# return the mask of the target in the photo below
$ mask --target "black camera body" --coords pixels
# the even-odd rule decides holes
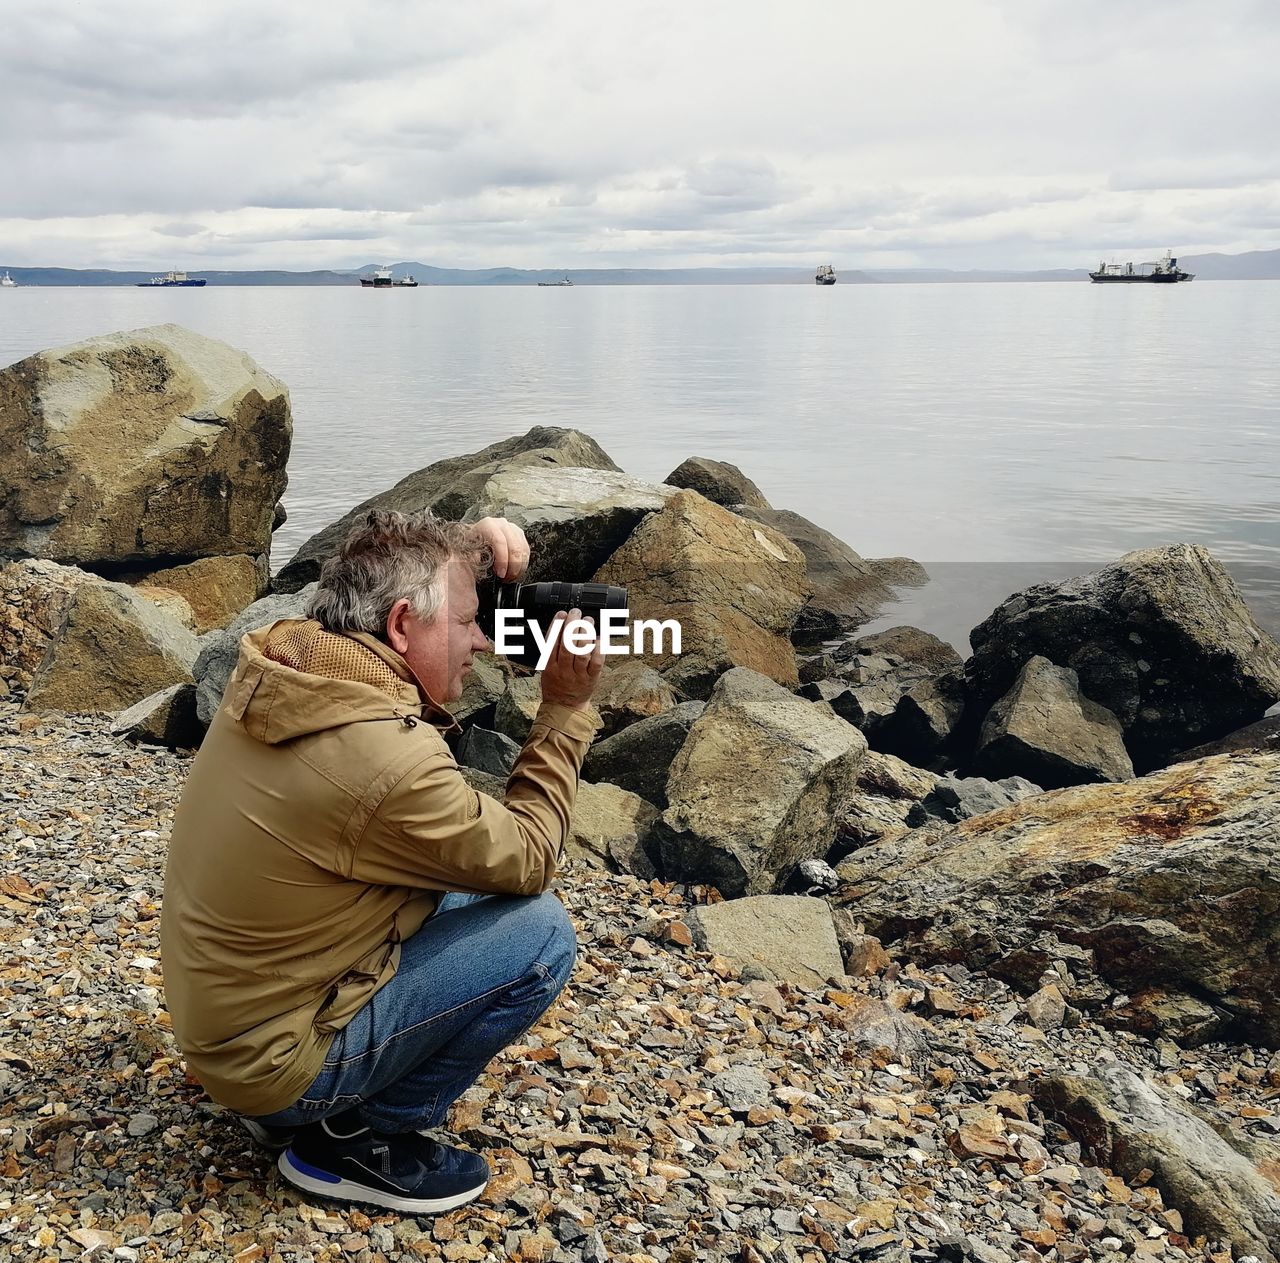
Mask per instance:
[[[531,667],[536,665],[539,655],[538,647],[528,629],[529,624],[537,624],[546,634],[557,613],[576,608],[600,628],[602,610],[628,608],[627,588],[608,584],[553,581],[505,583],[490,579],[478,586],[480,605],[476,621],[490,641],[496,641],[499,611],[519,611],[519,623],[525,626],[523,652],[508,655],[511,660]]]

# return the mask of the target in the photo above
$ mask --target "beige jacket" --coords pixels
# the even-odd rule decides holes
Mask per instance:
[[[401,943],[431,915],[440,891],[534,894],[547,890],[557,871],[593,722],[579,710],[543,704],[499,803],[469,790],[439,731],[422,717],[428,706],[402,658],[372,636],[334,636],[312,621],[286,620],[244,636],[237,668],[190,772],[174,821],[166,871],[161,936],[165,991],[173,1028],[190,1068],[214,1099],[244,1114],[263,1115],[291,1105],[314,1081],[333,1037],[397,970]]]

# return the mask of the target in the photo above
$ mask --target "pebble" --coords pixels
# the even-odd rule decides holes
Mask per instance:
[[[322,1263],[441,1259],[563,1263],[811,1263],[832,1258],[892,1263],[1005,1263],[1038,1258],[1073,1263],[1222,1259],[1181,1232],[1182,1221],[1150,1184],[1132,1186],[1090,1164],[1077,1141],[1038,1115],[1026,1084],[1039,1076],[1114,1058],[1193,1095],[1198,1108],[1268,1144],[1275,1128],[1280,1053],[1226,1045],[1185,1050],[1061,1019],[1052,992],[1031,1005],[1003,983],[958,965],[927,972],[905,963],[812,989],[752,977],[729,960],[700,953],[682,930],[704,891],[569,866],[559,887],[581,942],[575,975],[552,1011],[493,1062],[454,1108],[451,1125],[460,1142],[486,1151],[496,1178],[478,1202],[430,1220],[323,1202],[283,1186],[268,1156],[189,1078],[168,1026],[158,942],[164,851],[189,758],[111,737],[107,719],[27,716],[0,699],[0,915],[19,930],[8,938],[0,996],[0,1253],[54,1263],[87,1255],[130,1263]],[[924,1051],[906,1058],[866,1043],[851,1015],[862,1011],[916,1020]]]

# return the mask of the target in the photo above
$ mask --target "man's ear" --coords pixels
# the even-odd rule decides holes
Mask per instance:
[[[408,647],[407,620],[412,611],[411,604],[407,598],[400,598],[393,605],[388,613],[386,624],[386,640],[391,649],[397,653],[403,654]]]

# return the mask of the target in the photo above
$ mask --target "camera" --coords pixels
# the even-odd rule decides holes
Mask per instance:
[[[556,614],[578,608],[585,618],[592,618],[599,629],[601,622],[600,615],[605,609],[628,609],[628,590],[624,587],[598,583],[579,583],[556,581],[501,583],[492,578],[478,586],[480,605],[476,622],[491,641],[495,642],[499,611],[520,611],[519,624],[538,624],[544,634],[548,632]],[[525,632],[523,652],[509,655],[510,660],[532,667],[538,662],[538,648],[532,636]]]

